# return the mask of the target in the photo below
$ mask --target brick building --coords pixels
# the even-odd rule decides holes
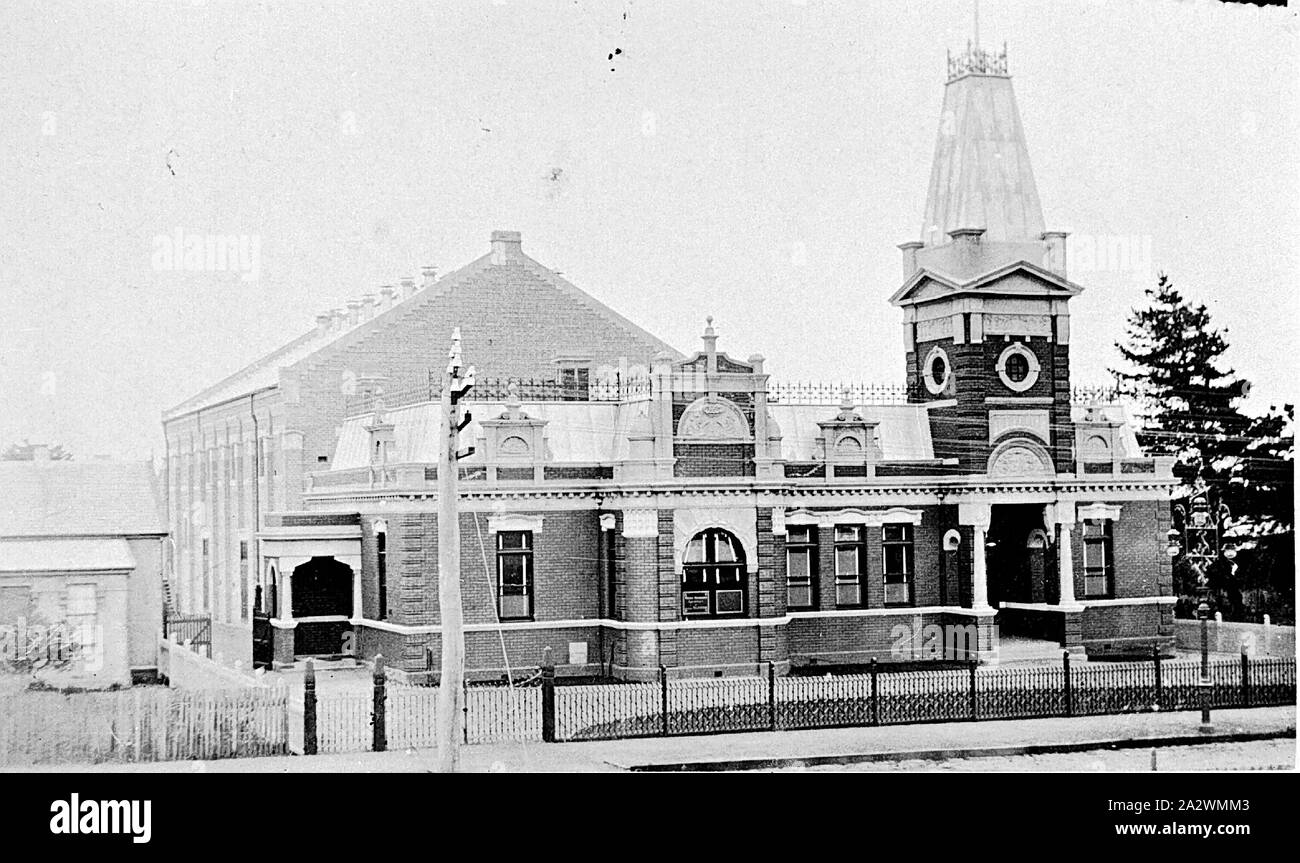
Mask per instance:
[[[232,655],[251,654],[255,631],[266,658],[285,663],[306,655],[384,655],[393,666],[415,674],[437,666],[440,634],[437,583],[437,461],[445,430],[431,374],[440,374],[452,327],[462,329],[465,359],[479,369],[462,443],[476,452],[459,464],[461,571],[471,677],[536,665],[549,646],[563,673],[643,678],[665,667],[684,674],[743,673],[759,669],[950,657],[956,653],[994,659],[997,630],[1041,637],[1093,656],[1173,649],[1171,574],[1163,548],[1173,481],[1168,460],[1143,457],[1121,406],[1078,397],[1069,377],[1070,300],[1083,289],[1067,279],[1065,235],[1045,228],[1004,55],[975,49],[951,60],[921,239],[903,244],[903,282],[890,299],[903,312],[905,387],[834,390],[774,384],[758,354],[737,360],[721,350],[710,320],[700,350],[684,357],[524,254],[518,233],[495,231],[490,254],[441,279],[411,280],[318,318],[317,330],[167,413],[169,511],[177,549],[173,576],[184,610],[211,610]]]

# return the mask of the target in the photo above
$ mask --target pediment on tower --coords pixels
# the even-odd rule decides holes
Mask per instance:
[[[940,270],[926,267],[917,270],[889,300],[896,306],[907,306],[960,296],[1057,298],[1068,299],[1082,292],[1083,288],[1059,275],[1027,261],[1016,261],[977,275],[964,277]]]

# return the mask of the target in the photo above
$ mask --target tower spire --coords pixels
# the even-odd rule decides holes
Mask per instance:
[[[978,49],[980,46],[979,21],[979,0],[973,0],[973,19],[974,47]]]

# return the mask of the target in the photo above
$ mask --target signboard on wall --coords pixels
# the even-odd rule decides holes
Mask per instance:
[[[710,611],[709,606],[709,593],[706,591],[691,591],[682,593],[683,611],[684,616],[701,615],[708,615]]]

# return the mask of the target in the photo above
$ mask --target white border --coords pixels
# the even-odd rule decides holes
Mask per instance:
[[[942,347],[935,345],[928,353],[922,368],[922,378],[927,390],[933,395],[939,395],[943,393],[951,380],[952,372],[952,365],[946,352]],[[945,365],[945,375],[941,383],[935,385],[931,371],[933,361],[940,356],[943,360]]]
[[[1035,354],[1020,342],[1012,342],[1000,355],[996,364],[996,370],[1003,384],[1014,392],[1024,392],[1032,388],[1038,381],[1041,370],[1041,366]],[[1016,382],[1009,378],[1006,369],[1006,364],[1010,357],[1017,354],[1025,357],[1028,363],[1029,370],[1024,380]]]

